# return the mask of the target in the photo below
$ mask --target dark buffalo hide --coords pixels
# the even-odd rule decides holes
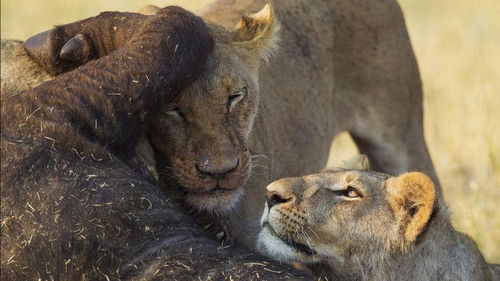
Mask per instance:
[[[1,280],[266,280],[275,280],[304,277],[293,270],[273,263],[244,249],[220,247],[217,242],[208,239],[192,220],[170,201],[167,193],[148,177],[136,159],[135,145],[161,107],[165,105],[199,73],[212,47],[213,42],[205,25],[201,19],[179,8],[169,6],[153,16],[124,13],[107,13],[79,22],[58,27],[29,40],[26,45],[35,60],[49,48],[57,51],[41,63],[49,65],[51,74],[58,74],[74,68],[76,64],[60,61],[59,54],[79,63],[90,62],[28,91],[12,94],[2,92],[1,125]],[[85,54],[75,57],[66,43],[77,35],[76,45],[87,42],[84,37],[90,37],[92,44],[84,46]]]

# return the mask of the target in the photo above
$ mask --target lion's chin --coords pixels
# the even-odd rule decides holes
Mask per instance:
[[[231,190],[223,190],[221,189],[213,191],[207,192],[189,192],[185,195],[185,199],[186,203],[195,208],[199,210],[214,213],[224,213],[229,211],[237,207],[239,201],[244,193],[242,188],[239,188]]]
[[[284,241],[273,229],[267,222],[264,222],[261,230],[258,236],[257,243],[257,250],[262,254],[281,262],[289,263],[293,262],[310,263],[314,263],[319,261],[319,258],[314,250],[305,245],[295,242],[293,243]]]

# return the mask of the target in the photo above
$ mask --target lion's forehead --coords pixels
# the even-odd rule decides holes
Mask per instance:
[[[247,87],[251,94],[258,90],[258,86],[256,77],[257,73],[256,73],[237,57],[237,55],[231,56],[225,55],[225,56],[213,54],[212,62],[208,64],[199,79],[193,82],[191,86],[187,89],[184,92],[181,96],[185,101],[196,101],[203,102],[206,100],[218,100],[223,101],[236,90]],[[228,57],[233,57],[232,59]]]
[[[363,180],[364,176],[363,174],[357,171],[344,171],[338,172],[333,173],[329,172],[325,172],[321,173],[304,176],[303,179],[307,186],[326,186],[341,185],[357,180]]]
[[[390,176],[382,173],[358,171],[340,171],[332,172],[328,171],[317,174],[308,175],[301,178],[305,184],[305,191],[309,188],[325,188],[335,190],[344,189],[351,185],[370,191],[379,191],[381,187]]]

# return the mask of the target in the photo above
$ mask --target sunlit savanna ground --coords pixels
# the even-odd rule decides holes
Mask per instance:
[[[471,235],[477,242],[488,261],[500,263],[500,75],[500,0],[400,0],[421,71],[425,95],[425,131],[429,149],[445,192],[445,198],[452,210],[454,224],[458,229]],[[134,11],[147,4],[164,5],[167,1],[123,0],[100,1],[96,0],[77,1],[69,0],[1,0],[1,38],[23,39],[53,26],[95,15],[99,12],[107,10]],[[347,135],[343,135],[334,145],[336,157],[330,163],[336,163],[356,151]],[[211,0],[196,0],[182,1],[178,0],[167,2],[178,4],[195,11]]]

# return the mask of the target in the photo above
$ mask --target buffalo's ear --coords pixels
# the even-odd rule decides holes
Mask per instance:
[[[425,228],[429,220],[432,213],[436,196],[434,184],[428,176],[419,172],[410,172],[387,180],[387,190],[388,202],[393,210],[398,224],[404,235],[403,239],[406,244],[413,242]]]
[[[277,43],[279,39],[278,32],[280,28],[280,24],[276,18],[273,8],[271,4],[266,4],[263,9],[256,13],[248,16],[243,16],[239,23],[237,24],[233,33],[233,43],[246,49],[250,52],[251,56],[260,60],[268,61],[269,58],[277,47]]]
[[[359,154],[346,161],[343,161],[343,165],[340,168],[348,170],[367,171],[371,170],[370,169],[370,164],[369,160],[367,156],[363,154]]]

